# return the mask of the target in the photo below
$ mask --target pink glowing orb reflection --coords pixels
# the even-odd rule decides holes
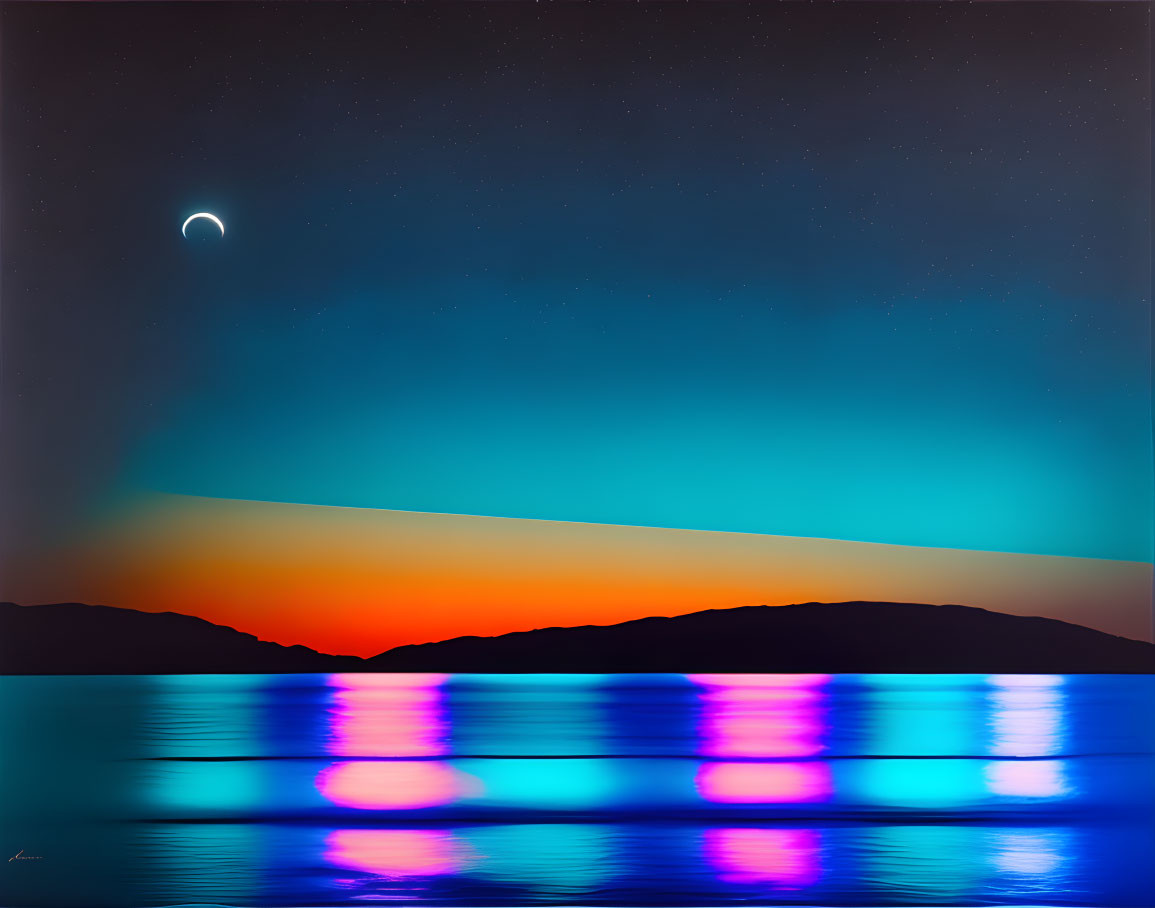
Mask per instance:
[[[461,870],[470,856],[468,847],[449,832],[440,830],[401,830],[343,829],[334,831],[326,838],[324,858],[329,865],[390,877],[424,877],[453,874]]]
[[[809,688],[824,687],[831,679],[830,674],[736,674],[694,673],[685,676],[693,683],[711,689],[735,690],[740,689],[751,690],[766,689],[795,690]]]
[[[705,690],[701,696],[703,707],[700,729],[701,753],[706,756],[727,757],[805,757],[819,755],[825,748],[824,738],[828,728],[824,708],[825,696],[822,688],[829,679],[828,675],[695,675],[687,676]]]
[[[829,765],[819,762],[809,763],[706,763],[698,772],[696,783],[699,793],[707,800],[718,803],[746,803],[755,804],[816,802],[828,800],[834,791]]]
[[[419,809],[449,804],[481,789],[478,780],[441,762],[433,761],[352,761],[335,764],[319,772],[316,782],[317,789],[326,799],[339,806],[361,809],[391,810],[396,809]]]
[[[718,828],[706,830],[704,838],[705,858],[720,874],[723,880],[734,883],[769,883],[783,889],[802,889],[814,884],[821,878],[820,841],[818,831],[810,829],[762,829]]]
[[[448,729],[441,701],[441,686],[449,676],[442,674],[335,674],[328,677],[329,686],[334,689],[330,718],[329,752],[341,756],[375,756],[379,757],[432,756],[445,754]]]

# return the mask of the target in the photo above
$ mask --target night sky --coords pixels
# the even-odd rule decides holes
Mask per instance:
[[[768,534],[1045,555],[1151,561],[1152,505],[1148,284],[1148,6],[1139,3],[626,4],[50,4],[3,5],[3,546],[9,565],[51,574],[125,502],[145,493]],[[201,220],[182,238],[179,225],[195,210],[219,214],[227,235]]]

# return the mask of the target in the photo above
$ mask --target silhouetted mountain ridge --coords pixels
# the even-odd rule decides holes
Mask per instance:
[[[154,613],[109,606],[72,603],[26,606],[0,602],[0,674],[135,674],[327,672],[364,670],[364,660],[357,657],[326,655],[301,645],[285,646],[196,617],[173,612]]]
[[[303,646],[284,646],[192,616],[70,603],[30,606],[0,603],[0,674],[131,674],[404,671],[537,673],[694,672],[1131,673],[1155,671],[1155,646],[1049,618],[1016,616],[969,606],[874,602],[811,603],[714,609],[673,617],[648,617],[613,625],[545,628],[490,637],[465,636],[438,642],[400,646],[367,659],[323,654]]]
[[[381,669],[394,671],[643,672],[1046,672],[1147,672],[1155,670],[1155,645],[1118,637],[1051,618],[1017,616],[969,606],[855,601],[714,609],[673,617],[649,617],[613,625],[538,629],[489,638],[467,637],[391,649],[368,660]]]

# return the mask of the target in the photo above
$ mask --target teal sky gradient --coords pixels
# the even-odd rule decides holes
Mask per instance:
[[[243,4],[6,6],[5,142],[5,373],[5,550],[25,554],[76,534],[95,510],[150,490],[201,496],[797,536],[1150,562],[1153,548],[1147,9],[1140,4],[874,4],[681,4],[467,5],[287,5],[250,14]],[[204,220],[179,227],[196,210],[220,215],[226,235]]]

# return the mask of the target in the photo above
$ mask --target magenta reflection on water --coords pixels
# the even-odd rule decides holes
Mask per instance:
[[[389,877],[425,877],[450,874],[460,872],[469,862],[469,851],[453,833],[444,830],[380,829],[339,829],[326,837],[324,857],[329,864],[336,867]]]
[[[714,803],[755,804],[786,804],[828,801],[835,791],[829,765],[816,759],[828,749],[829,720],[824,689],[831,677],[817,674],[781,675],[742,675],[694,674],[687,677],[700,688],[699,753],[712,758],[744,758],[744,762],[710,761],[702,764],[695,780],[700,796]]]
[[[817,830],[802,828],[712,828],[704,831],[703,846],[707,861],[723,881],[747,885],[765,884],[775,888],[787,890],[801,889],[814,885],[822,876],[820,835]]]
[[[443,685],[449,676],[444,674],[349,674],[329,674],[327,682],[333,693],[329,713],[328,752],[341,757],[422,757],[442,755],[448,752],[449,724],[444,703]]]
[[[474,780],[442,760],[407,760],[395,758],[440,756],[448,753],[449,727],[441,689],[448,676],[441,674],[342,674],[329,676],[329,685],[334,689],[333,704],[329,712],[330,731],[328,742],[330,752],[341,756],[378,758],[338,762],[320,771],[315,785],[324,797],[337,806],[368,810],[419,809],[447,805],[475,791]]]
[[[701,688],[700,753],[708,757],[781,758],[818,756],[825,750],[828,727],[825,688],[831,676],[818,674],[780,675],[748,675],[692,674],[686,677]]]

